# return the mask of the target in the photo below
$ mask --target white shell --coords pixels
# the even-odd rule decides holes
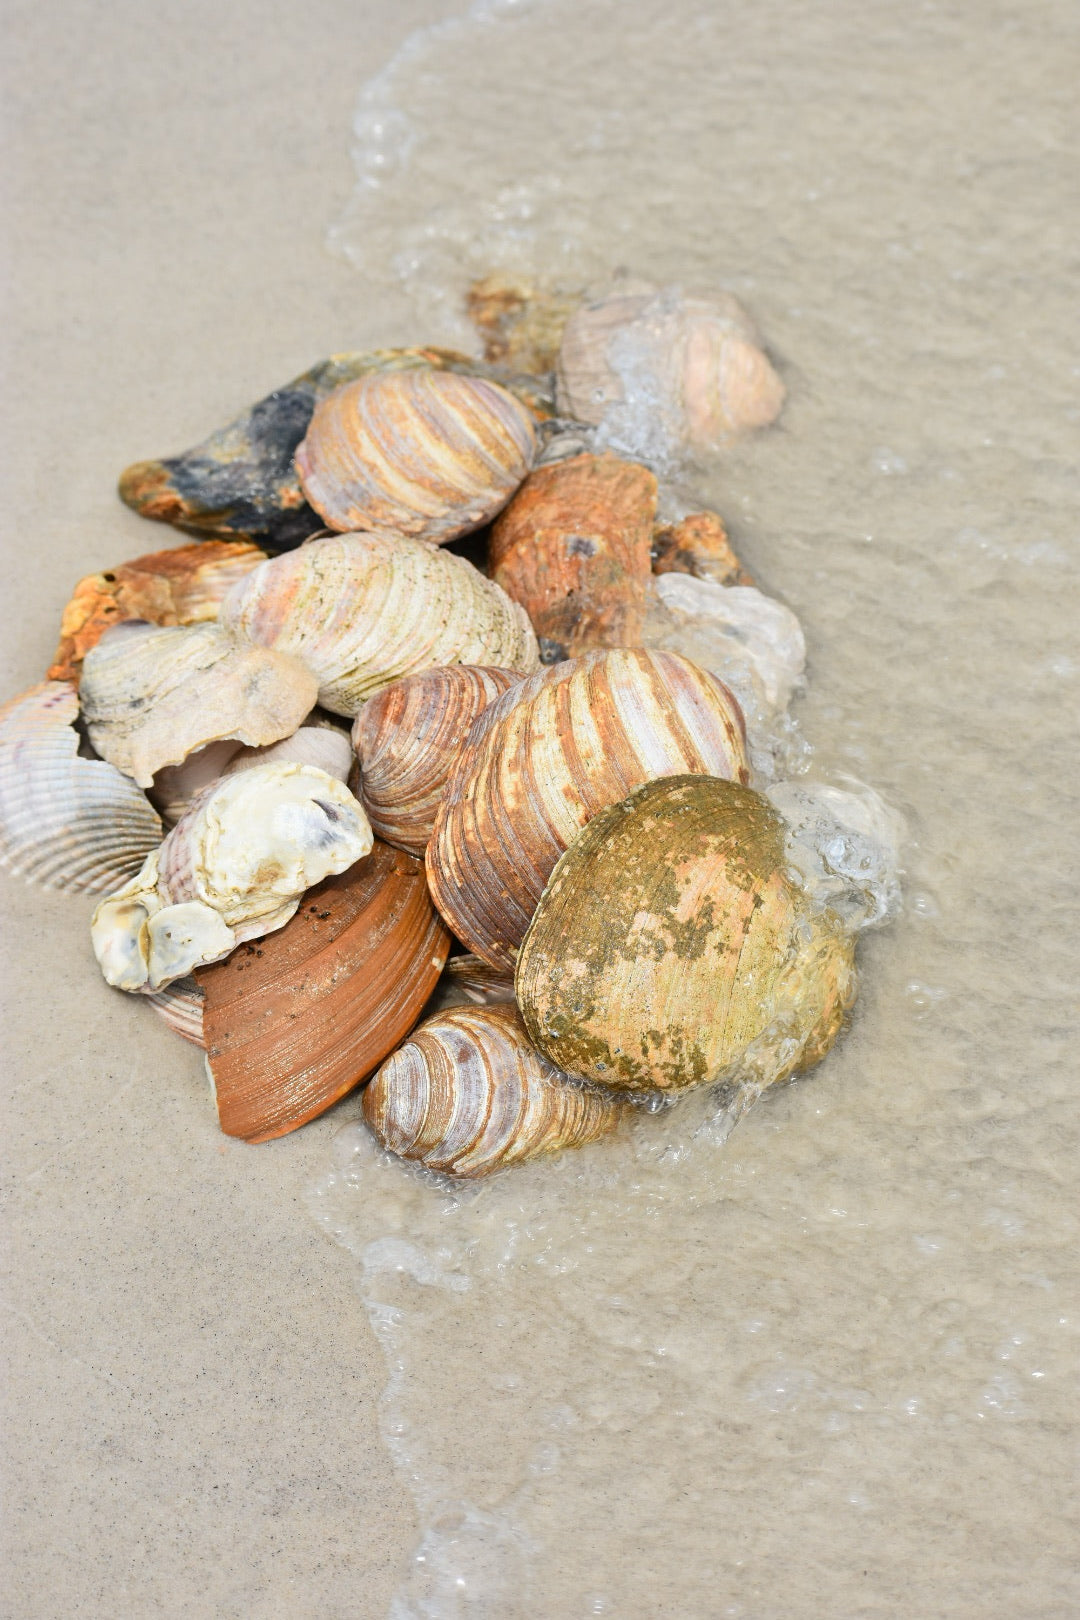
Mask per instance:
[[[799,620],[792,611],[752,586],[725,586],[675,571],[657,576],[652,584],[661,610],[647,616],[643,644],[679,653],[723,679],[741,698],[748,682],[755,686],[759,699],[773,710],[786,709],[799,685],[805,668],[805,641]]]
[[[228,776],[261,764],[274,763],[294,763],[313,766],[346,783],[356,762],[349,734],[332,725],[302,726],[293,736],[262,748],[241,748],[232,758],[222,774]]]

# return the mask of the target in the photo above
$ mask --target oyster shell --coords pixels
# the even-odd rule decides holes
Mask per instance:
[[[752,586],[756,583],[732,548],[721,518],[713,512],[705,511],[688,515],[674,523],[657,524],[652,541],[653,572],[658,575],[673,572],[683,573],[720,585]]]
[[[805,641],[799,620],[789,608],[751,586],[725,586],[673,571],[656,579],[655,597],[645,621],[642,638],[644,645],[679,652],[729,683],[743,701],[743,692],[751,685],[756,695],[756,706],[775,712],[787,708],[803,677],[806,653]]]
[[[454,764],[427,852],[429,880],[436,905],[465,946],[494,967],[509,967],[557,859],[596,812],[654,777],[694,772],[746,779],[745,735],[740,705],[717,678],[674,653],[621,649],[595,652],[551,667],[510,690],[479,716]]]
[[[516,1008],[501,1006],[479,1008],[454,1008],[429,1019],[383,1064],[363,1095],[364,1117],[384,1147],[401,1156],[457,1177],[478,1177],[525,1160],[592,1141],[616,1128],[624,1107],[615,1099],[573,1084],[530,1046]]]

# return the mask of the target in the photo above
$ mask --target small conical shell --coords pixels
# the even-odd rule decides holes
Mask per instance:
[[[318,678],[320,703],[334,713],[353,716],[378,689],[427,668],[461,663],[494,666],[528,674],[540,664],[536,640],[523,609],[463,558],[406,537],[383,534],[350,534],[323,538],[260,566],[228,596],[218,622],[250,641],[300,659]]]
[[[492,382],[449,372],[418,371],[368,375],[342,387],[317,406],[308,431],[296,454],[296,465],[306,497],[333,530],[346,531],[385,528],[439,544],[479,528],[501,509],[528,472],[537,450],[532,416],[511,393]]]
[[[79,757],[79,737],[73,726],[78,714],[78,701],[73,683],[45,681],[0,707],[0,864],[14,874],[45,887],[104,894],[130,879],[161,839],[161,821],[147,799],[130,778],[105,761]]]
[[[529,1044],[516,1008],[454,1008],[427,1020],[381,1068],[362,1097],[364,1116],[383,1146],[396,1154],[458,1177],[478,1177],[525,1160],[590,1142],[614,1129],[623,1114],[622,1106],[610,1097],[576,1086],[544,1060]]]
[[[458,938],[492,966],[509,968],[555,863],[592,816],[650,778],[693,772],[746,779],[744,719],[736,699],[718,679],[674,653],[622,649],[598,652],[553,666],[512,689],[484,712],[474,726],[452,770],[427,853],[429,879],[436,904]]]
[[[828,913],[817,913],[785,874],[784,823],[767,799],[745,787],[702,775],[654,781],[596,815],[557,864],[521,948],[514,984],[529,1036],[554,1064],[607,1086],[675,1091],[748,1073],[760,1083],[781,1079],[822,1056],[839,1031],[855,993],[852,943]]]
[[[163,629],[134,622],[114,627],[86,656],[79,696],[91,741],[99,753],[144,786],[150,786],[156,772],[212,742],[230,737],[257,747],[293,734],[317,701],[316,678],[294,659],[232,637],[215,623]]]
[[[194,977],[185,977],[170,984],[161,990],[147,994],[145,998],[162,1020],[177,1034],[194,1045],[205,1047],[203,1024],[204,994]]]
[[[353,743],[361,768],[361,798],[376,835],[421,857],[427,846],[452,763],[474,721],[490,703],[519,682],[522,677],[508,670],[460,665],[433,668],[387,686],[366,702],[353,726]]]

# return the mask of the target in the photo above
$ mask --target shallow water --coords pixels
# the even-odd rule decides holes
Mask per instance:
[[[790,392],[780,423],[691,475],[764,588],[796,610],[808,638],[810,688],[795,708],[816,778],[872,782],[906,819],[904,914],[860,943],[862,990],[851,1032],[813,1076],[765,1097],[738,1125],[703,1099],[636,1124],[630,1136],[457,1193],[377,1154],[359,1127],[345,1127],[312,1210],[357,1257],[357,1282],[388,1359],[384,1430],[425,1525],[393,1616],[921,1614],[1063,1616],[1077,1611],[1074,1421],[1076,1247],[1074,1066],[1077,876],[1069,828],[1076,787],[1079,352],[1075,339],[1077,9],[1068,3],[703,6],[692,0],[486,3],[412,39],[358,100],[355,198],[330,235],[373,286],[403,279],[432,339],[468,341],[457,308],[469,277],[499,263],[580,284],[622,267],[663,281],[735,291],[756,317]]]

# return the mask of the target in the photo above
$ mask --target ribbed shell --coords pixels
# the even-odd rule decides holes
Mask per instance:
[[[600,1083],[632,1089],[680,1089],[725,1078],[746,1059],[758,1080],[773,1081],[822,1056],[838,1032],[854,995],[852,944],[828,914],[813,914],[806,898],[785,876],[784,823],[766,798],[740,785],[697,775],[650,782],[623,801],[598,813],[557,864],[521,948],[514,984],[529,1036],[553,1063]]]
[[[479,1005],[487,1005],[515,1002],[514,976],[506,970],[495,969],[471,953],[450,957],[447,964],[444,979],[467,996],[469,1000]]]
[[[574,1085],[531,1048],[515,1008],[454,1008],[427,1020],[381,1068],[363,1095],[364,1118],[385,1147],[397,1154],[458,1177],[479,1177],[515,1163],[595,1140],[615,1128],[624,1111],[616,1100]]]
[[[277,933],[196,974],[205,997],[204,1032],[221,1127],[228,1134],[258,1142],[287,1133],[325,1110],[368,1076],[412,1028],[436,984],[450,949],[450,937],[430,901],[421,863],[377,840],[368,858],[309,892],[296,916]]]
[[[498,512],[528,472],[536,452],[533,418],[511,393],[486,379],[433,370],[369,375],[343,386],[317,406],[306,435],[296,453],[296,465],[306,497],[331,528],[341,531],[386,528],[437,544],[474,531]]]
[[[739,703],[719,680],[675,653],[628,650],[598,651],[541,672],[503,696],[479,717],[453,768],[427,854],[429,879],[436,904],[459,939],[492,966],[510,967],[555,862],[594,814],[652,778],[694,772],[746,780],[745,732]]]
[[[204,1048],[203,1021],[204,995],[194,977],[183,977],[159,991],[148,994],[145,999],[162,1020],[177,1034],[194,1045]]]
[[[376,835],[423,858],[452,763],[475,720],[489,704],[519,682],[522,677],[508,670],[460,665],[429,669],[384,688],[365,704],[353,725],[353,742],[361,767],[361,797]]]
[[[263,564],[228,595],[218,622],[254,642],[300,659],[319,679],[319,702],[334,713],[352,716],[379,689],[427,668],[461,663],[496,666],[527,674],[539,666],[536,640],[523,609],[463,558],[406,537],[386,534],[349,534],[312,541],[299,550]]]
[[[74,728],[79,706],[73,683],[44,681],[0,708],[0,864],[17,876],[49,888],[106,894],[131,878],[162,838],[162,822],[142,792],[129,778],[107,762],[78,757],[79,737]]]
[[[314,676],[294,659],[235,638],[213,623],[166,629],[132,622],[114,627],[85,657],[79,700],[95,750],[146,787],[162,767],[175,764],[212,741],[233,738],[256,747],[292,735],[315,704],[318,689]]]

